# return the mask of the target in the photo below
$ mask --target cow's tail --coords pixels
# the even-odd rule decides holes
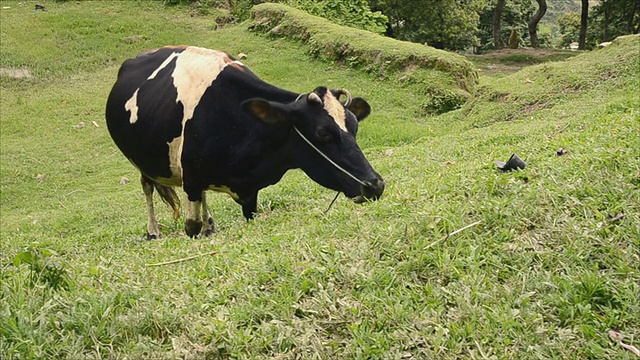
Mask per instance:
[[[172,207],[173,211],[173,216],[175,220],[179,219],[181,214],[180,205],[180,201],[179,197],[175,191],[172,187],[162,185],[154,181],[153,184],[156,190],[160,196],[163,201],[167,204]]]

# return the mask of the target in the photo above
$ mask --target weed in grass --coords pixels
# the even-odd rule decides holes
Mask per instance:
[[[31,244],[28,249],[19,253],[14,257],[13,262],[14,266],[19,266],[23,263],[29,265],[30,270],[29,279],[31,287],[34,287],[36,283],[41,283],[49,287],[53,290],[57,290],[64,289],[68,290],[70,283],[68,272],[64,267],[53,259],[57,254],[52,250],[38,246],[38,244]]]

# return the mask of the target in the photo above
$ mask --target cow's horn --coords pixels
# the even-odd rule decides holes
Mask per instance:
[[[346,96],[346,101],[341,103],[345,106],[348,106],[351,102],[352,99],[350,93],[345,89],[339,89],[338,92],[338,100],[342,94]]]
[[[311,92],[308,97],[308,100],[311,102],[315,102],[321,104],[322,104],[322,100],[321,99],[315,92]]]

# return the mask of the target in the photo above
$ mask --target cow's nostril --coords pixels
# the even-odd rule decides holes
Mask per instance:
[[[385,187],[385,182],[380,179],[376,179],[372,181],[365,181],[362,190],[363,196],[369,199],[377,200],[381,196],[383,192]]]

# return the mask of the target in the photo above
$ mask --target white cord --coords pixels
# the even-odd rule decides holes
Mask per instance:
[[[298,130],[296,126],[294,126],[295,131],[297,132],[299,136],[317,152],[336,168],[344,173],[353,179],[361,185],[365,187],[369,187],[370,186],[366,184],[333,161],[319,149],[311,142]]]

